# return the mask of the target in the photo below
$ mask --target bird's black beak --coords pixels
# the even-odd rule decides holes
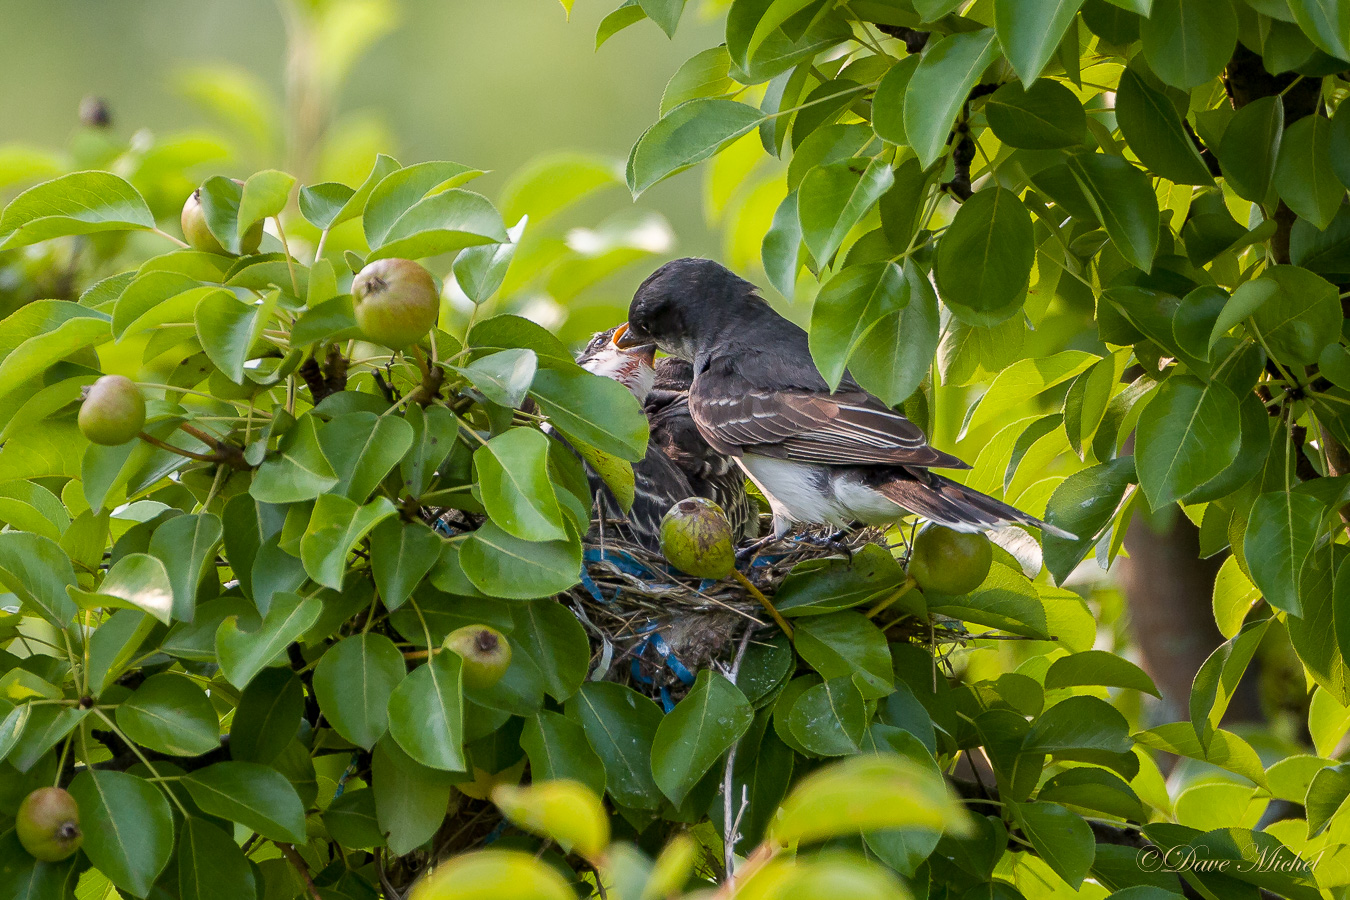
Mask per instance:
[[[647,350],[654,353],[656,343],[644,333],[625,322],[617,328],[611,339],[612,343],[617,347],[624,350]]]

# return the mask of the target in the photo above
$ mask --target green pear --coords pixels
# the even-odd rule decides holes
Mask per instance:
[[[104,375],[86,390],[78,415],[78,426],[83,435],[92,442],[101,445],[120,445],[134,439],[144,427],[146,416],[145,400],[136,384],[127,377],[119,375]]]

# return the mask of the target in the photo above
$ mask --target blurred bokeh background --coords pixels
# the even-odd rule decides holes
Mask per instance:
[[[306,182],[336,180],[359,185],[377,152],[391,153],[405,164],[438,158],[492,171],[470,187],[494,199],[529,162],[564,151],[580,151],[609,159],[618,173],[635,138],[656,119],[665,82],[687,57],[720,41],[721,24],[691,4],[673,40],[648,20],[622,30],[596,50],[596,31],[613,4],[578,0],[569,15],[557,0],[363,0],[320,28],[311,60],[296,60],[296,41],[288,41],[287,0],[120,0],[111,4],[80,0],[0,0],[0,19],[9,38],[0,67],[0,170],[8,147],[11,167],[33,162],[15,158],[15,147],[56,154],[79,139],[79,107],[83,97],[103,97],[112,115],[111,135],[161,147],[174,140],[203,158],[188,173],[242,175],[264,167],[287,168]],[[597,226],[612,218],[645,224],[647,245],[661,257],[716,254],[719,239],[702,214],[703,178],[688,172],[651,190],[636,204],[619,184],[594,193],[568,215],[572,225]],[[298,158],[285,131],[304,113],[285,106],[288,80],[297,66],[332,71],[331,122],[312,159]],[[590,288],[588,303],[622,304],[648,267],[626,266]],[[33,180],[20,178],[0,187],[7,196]]]

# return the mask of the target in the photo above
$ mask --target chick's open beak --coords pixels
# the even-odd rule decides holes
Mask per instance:
[[[630,354],[646,357],[649,362],[654,359],[655,349],[655,343],[634,329],[630,327],[628,323],[623,323],[616,329],[611,338],[614,346]]]

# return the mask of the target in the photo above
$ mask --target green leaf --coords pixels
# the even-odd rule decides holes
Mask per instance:
[[[1077,375],[1098,361],[1100,357],[1083,351],[1065,350],[1047,357],[1020,359],[1000,372],[983,395],[970,409],[958,439],[962,439],[966,433],[1003,416],[1011,409],[1040,393]]]
[[[468,247],[458,254],[453,265],[453,271],[456,282],[474,304],[480,304],[491,298],[501,286],[528,223],[528,217],[523,216],[516,225],[508,229],[508,241],[493,245]]]
[[[560,152],[536,158],[514,173],[500,192],[500,207],[506,220],[518,222],[526,215],[537,226],[603,189],[623,185],[622,174],[610,159],[599,155],[570,152]]]
[[[1042,541],[1045,565],[1058,585],[1062,583],[1091,550],[1100,536],[1115,520],[1131,485],[1136,483],[1135,462],[1133,456],[1124,456],[1074,473],[1057,486],[1047,505],[1045,521],[1079,537],[1073,540],[1048,533],[1044,534]]]
[[[198,818],[189,818],[184,821],[178,842],[177,863],[179,887],[178,896],[183,900],[252,900],[256,897],[254,874],[247,858],[231,836],[210,823]]]
[[[1003,53],[1024,85],[1032,86],[1054,54],[1070,25],[1074,23],[1075,15],[1084,0],[998,0],[994,9],[995,27]]]
[[[1088,650],[1059,658],[1051,664],[1045,675],[1044,686],[1047,690],[1085,685],[1099,685],[1134,690],[1150,694],[1161,699],[1161,695],[1150,676],[1133,663],[1108,651],[1100,650]]]
[[[1082,143],[1086,133],[1086,116],[1083,107],[1072,91],[1056,80],[1044,78],[1036,81],[1028,88],[1015,81],[1004,84],[987,99],[984,110],[991,128],[1000,141],[1011,147],[1023,149],[1057,149]]]
[[[489,521],[473,532],[460,551],[460,558],[465,575],[485,595],[513,599],[527,599],[550,596],[565,590],[578,582],[581,564],[580,543],[572,536],[567,540],[540,542],[523,541],[502,530],[495,522]]]
[[[433,769],[451,771],[467,771],[467,764],[463,749],[464,731],[464,715],[460,657],[454,652],[438,652],[427,663],[413,670],[395,688],[388,702],[389,733],[402,749],[414,760]]]
[[[1168,85],[1185,90],[1189,90],[1215,78],[1222,72],[1232,56],[1238,37],[1238,18],[1230,0],[1174,0],[1170,2],[1156,4],[1140,25],[1144,54],[1154,72]]]
[[[1177,755],[1208,762],[1262,785],[1266,783],[1265,771],[1254,749],[1238,736],[1224,730],[1216,730],[1207,751],[1201,746],[1194,729],[1189,721],[1166,724],[1133,734],[1133,739],[1146,747]]]
[[[997,56],[998,48],[994,29],[987,28],[980,31],[950,35],[930,42],[906,90],[904,109],[905,132],[923,167],[927,168],[941,155],[958,112],[983,72]]]
[[[362,222],[367,244],[372,248],[377,248],[387,243],[396,228],[396,224],[421,202],[465,183],[483,173],[478,170],[449,161],[430,161],[392,170],[371,185],[367,197],[363,200]]]
[[[1335,0],[1288,0],[1288,7],[1302,32],[1323,52],[1343,60],[1350,59],[1350,11]]]
[[[639,4],[637,0],[625,0],[621,6],[603,18],[598,26],[595,41],[595,46],[597,51],[616,33],[647,18],[646,13]]]
[[[1274,186],[1279,196],[1295,213],[1311,222],[1320,230],[1326,230],[1345,198],[1345,187],[1337,178],[1333,163],[1331,139],[1332,123],[1322,115],[1309,115],[1289,125],[1281,141],[1273,176]]]
[[[639,4],[648,18],[652,19],[669,37],[673,37],[685,4],[685,0],[639,0]]]
[[[314,692],[325,718],[344,739],[370,750],[388,729],[388,709],[390,698],[406,674],[406,665],[402,655],[389,638],[379,634],[365,633],[345,638],[325,652],[314,672]]]
[[[0,361],[0,397],[8,395],[78,351],[106,342],[111,336],[107,320],[99,314],[73,315],[60,323],[52,323],[50,330],[24,340]]]
[[[200,201],[208,229],[224,249],[231,254],[240,254],[242,249],[242,236],[249,229],[239,221],[239,210],[243,195],[243,188],[232,179],[221,176],[211,176],[200,186]]]
[[[1324,830],[1339,811],[1350,794],[1350,763],[1324,767],[1315,773],[1308,787],[1304,803],[1307,813],[1308,837],[1313,839]]]
[[[894,690],[891,660],[886,637],[870,619],[854,610],[801,618],[796,625],[793,642],[801,658],[825,679],[852,678],[865,699],[872,700],[886,696]]]
[[[1216,152],[1227,185],[1239,196],[1252,202],[1264,203],[1270,191],[1284,128],[1284,109],[1279,96],[1256,99],[1237,110],[1224,131]]]
[[[899,754],[864,754],[817,770],[801,780],[784,802],[772,826],[772,835],[778,842],[803,844],[824,839],[890,829],[922,828],[962,835],[969,833],[968,815],[951,794],[939,772]]]
[[[812,322],[810,334],[810,349],[815,363],[831,390],[835,390],[844,376],[850,358],[862,341],[884,317],[905,307],[909,299],[909,287],[899,266],[892,263],[876,263],[845,268],[829,280],[820,291],[812,308]]]
[[[424,523],[419,521],[404,522],[396,518],[383,520],[370,535],[371,567],[377,590],[386,609],[393,611],[405,602],[438,560],[442,549],[442,539]]]
[[[1261,599],[1260,592],[1241,569],[1236,556],[1229,556],[1222,564],[1215,580],[1212,602],[1215,622],[1224,638],[1231,638],[1237,634],[1248,613]]]
[[[1129,754],[1132,745],[1126,720],[1114,707],[1099,698],[1091,696],[1072,696],[1051,707],[1038,718],[1023,744],[1024,752],[1052,754],[1061,758],[1097,762],[1101,754]]]
[[[0,215],[0,250],[7,250],[62,236],[112,231],[151,229],[155,227],[155,220],[141,195],[126,181],[108,172],[87,171],[68,174],[28,189],[13,199]]]
[[[279,216],[289,201],[290,194],[297,180],[289,174],[275,170],[264,170],[251,175],[245,182],[239,206],[237,231],[241,240],[250,227],[263,219]]]
[[[204,812],[242,825],[273,841],[301,843],[305,840],[304,807],[291,782],[277,769],[255,763],[226,760],[183,775],[182,782],[192,799]]]
[[[475,360],[467,366],[455,369],[462,374],[490,401],[511,409],[517,408],[521,405],[533,382],[538,366],[538,355],[531,349],[517,348],[489,354]]]
[[[405,419],[397,416],[379,416],[374,413],[361,411],[335,416],[317,432],[317,438],[322,454],[331,465],[337,481],[332,487],[333,492],[357,503],[364,503],[393,468],[404,458],[414,441],[414,430]]]
[[[792,705],[787,717],[787,724],[792,736],[807,752],[822,756],[844,756],[858,753],[867,725],[866,703],[855,681],[847,676],[825,681],[806,688]]]
[[[1206,384],[1189,375],[1174,375],[1166,380],[1140,416],[1135,458],[1141,487],[1152,509],[1161,509],[1222,472],[1237,456],[1241,435],[1239,405],[1231,390],[1217,380]]]
[[[302,186],[298,193],[298,205],[302,215],[310,224],[321,230],[328,229],[335,223],[345,207],[353,198],[356,192],[353,188],[335,181],[312,185]]]
[[[323,823],[333,840],[343,847],[372,850],[385,845],[385,838],[380,829],[374,791],[368,787],[354,790],[349,789],[333,801],[322,814]]]
[[[956,598],[933,593],[928,598],[930,611],[1042,640],[1048,640],[1052,634],[1047,616],[1046,605],[1020,571],[995,561],[984,582],[974,592]]]
[[[94,866],[118,888],[136,897],[147,897],[155,879],[169,861],[174,848],[174,825],[169,805],[160,789],[145,780],[123,772],[86,769],[75,776],[68,789],[79,807],[84,838],[82,849]]]
[[[214,575],[216,552],[223,538],[223,525],[219,517],[210,513],[176,516],[158,527],[150,540],[149,553],[162,561],[172,589],[172,617],[179,621],[192,621],[197,599],[199,584],[208,570]]]
[[[220,731],[218,717],[205,693],[187,677],[171,673],[154,674],[116,707],[116,721],[128,738],[146,748],[176,756],[196,756],[220,748]]]
[[[904,58],[887,70],[877,87],[872,102],[872,124],[877,136],[888,142],[900,145],[908,145],[904,120],[904,104],[906,91],[921,58],[916,54]]]
[[[901,302],[900,308],[882,311],[870,329],[857,340],[850,357],[851,373],[862,387],[892,406],[900,404],[910,397],[927,376],[939,339],[939,316],[937,296],[925,273],[910,259],[904,265],[901,290],[895,299]]]
[[[316,501],[307,527],[300,542],[300,555],[307,574],[316,582],[337,590],[341,589],[346,571],[346,558],[355,547],[375,526],[388,517],[396,515],[397,511],[388,498],[381,496],[363,506],[336,494],[323,494]]]
[[[1153,172],[1176,183],[1198,185],[1213,185],[1213,179],[1199,154],[1197,147],[1186,130],[1180,113],[1167,94],[1154,88],[1134,69],[1126,69],[1122,74],[1116,97],[1116,116],[1122,134],[1141,161]]]
[[[318,618],[324,603],[316,596],[303,599],[293,593],[279,592],[272,597],[270,606],[257,631],[245,632],[239,628],[236,616],[229,616],[221,624],[216,634],[215,645],[222,672],[230,683],[240,690],[246,687],[255,675],[284,653],[287,646],[299,638]]]
[[[859,159],[816,166],[807,172],[798,189],[798,214],[803,240],[820,267],[828,265],[849,234],[893,183],[893,174],[889,164],[878,158],[865,164]]]
[[[301,680],[287,669],[266,669],[255,677],[241,695],[233,717],[230,732],[230,753],[232,758],[267,765],[273,763],[296,737],[304,713],[305,695]]]
[[[72,587],[68,593],[84,608],[119,608],[140,609],[166,624],[172,622],[174,597],[172,582],[166,567],[158,558],[139,553],[128,553],[113,564],[96,590],[92,592],[84,592]]]
[[[602,451],[632,462],[639,461],[645,456],[649,434],[647,419],[631,392],[616,381],[573,366],[569,368],[547,367],[537,371],[530,393],[542,411],[566,437],[580,441]]]
[[[1083,151],[1070,156],[1067,162],[1068,169],[1098,221],[1103,225],[1116,248],[1127,261],[1145,271],[1150,271],[1159,240],[1159,208],[1149,176],[1120,156]]]
[[[534,428],[516,427],[499,434],[478,448],[473,455],[482,502],[493,522],[512,536],[527,541],[566,541],[567,533],[563,526],[562,515],[548,472],[549,438]]]
[[[406,421],[411,424],[413,431],[412,449],[403,456],[400,466],[406,488],[411,495],[420,496],[432,483],[436,473],[455,447],[460,425],[457,419],[448,408],[435,404],[424,411],[416,405],[405,414]]]
[[[574,613],[565,605],[551,599],[538,599],[528,603],[513,605],[511,612],[515,627],[511,635],[516,648],[537,667],[545,691],[560,703],[570,698],[582,685],[590,666],[590,646],[584,629]]]
[[[1311,365],[1317,362],[1322,348],[1338,338],[1342,320],[1338,289],[1327,280],[1300,267],[1279,265],[1266,269],[1261,278],[1272,280],[1277,286],[1276,294],[1253,312],[1253,320],[1265,346],[1275,358],[1287,365]]]
[[[228,291],[211,291],[197,303],[194,318],[197,335],[209,359],[228,377],[237,384],[242,384],[244,379],[244,365],[250,355],[256,336],[259,308],[241,301]]]
[[[1054,803],[1017,803],[1014,810],[1021,829],[1040,857],[1067,883],[1076,890],[1081,886],[1095,859],[1096,845],[1092,830],[1081,817]]]
[[[660,722],[654,736],[651,753],[651,767],[656,782],[665,796],[678,806],[724,753],[745,733],[753,717],[751,706],[739,689],[725,677],[710,670],[702,670],[690,691]]]
[[[691,100],[676,107],[663,116],[638,139],[630,154],[627,167],[627,185],[635,197],[656,183],[710,157],[735,140],[755,129],[765,115],[750,105],[727,99],[713,98]]]
[[[529,757],[532,778],[536,780],[571,779],[585,784],[599,795],[605,791],[605,769],[602,761],[588,742],[583,727],[562,714],[546,710],[541,710],[527,719],[519,742]]]
[[[659,112],[662,116],[680,104],[688,100],[723,96],[731,89],[732,82],[729,76],[730,58],[725,46],[717,46],[699,52],[684,62],[666,84],[662,97]]]
[[[626,686],[611,682],[586,682],[566,706],[568,718],[580,723],[590,743],[603,762],[607,792],[615,802],[634,809],[655,810],[661,806],[664,796],[653,778],[651,761],[653,741],[663,717],[655,703]]]
[[[76,614],[76,606],[67,594],[67,589],[77,586],[74,571],[68,555],[52,540],[32,533],[5,531],[0,533],[0,584],[19,598],[20,602],[58,628],[64,628]]]
[[[1001,187],[992,187],[977,192],[962,204],[950,226],[939,241],[934,260],[934,274],[941,297],[957,317],[971,325],[990,326],[1008,319],[1021,309],[1035,256],[1031,218],[1014,193]]]
[[[503,243],[510,240],[500,215],[487,199],[476,193],[465,190],[450,190],[440,193],[435,193],[416,203],[394,221],[380,243],[373,248],[366,262],[386,258],[424,258],[477,245]]]
[[[1325,508],[1317,498],[1295,492],[1273,491],[1258,495],[1248,517],[1248,528],[1243,541],[1244,553],[1252,580],[1272,606],[1298,617],[1302,612],[1299,596],[1301,573],[1318,535]]]
[[[1222,719],[1270,623],[1270,619],[1251,622],[1235,637],[1216,648],[1201,666],[1194,680],[1189,700],[1190,720],[1203,747],[1208,747],[1213,733]]]
[[[282,439],[275,454],[264,460],[255,473],[249,491],[256,500],[267,503],[291,503],[314,499],[338,484],[339,478],[321,449],[316,430],[317,418],[310,413],[299,418]]]
[[[780,584],[774,596],[774,605],[784,614],[790,616],[822,615],[879,600],[905,583],[905,571],[890,552],[879,546],[867,544],[854,553],[852,559],[833,558],[821,560],[809,560],[797,565]]]
[[[403,855],[426,843],[445,821],[455,778],[447,773],[425,767],[408,757],[391,738],[387,737],[376,746],[372,756],[372,788],[374,792],[378,825],[393,853]]]

